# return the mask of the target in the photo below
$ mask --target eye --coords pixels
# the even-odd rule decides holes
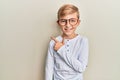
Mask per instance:
[[[60,22],[66,22],[66,20],[62,19],[61,18]]]
[[[70,22],[76,22],[76,19],[70,19]]]

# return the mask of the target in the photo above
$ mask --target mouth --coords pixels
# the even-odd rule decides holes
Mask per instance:
[[[66,28],[63,30],[68,31],[70,31],[74,29],[72,28]]]

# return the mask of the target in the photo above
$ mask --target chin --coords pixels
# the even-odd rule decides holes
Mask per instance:
[[[63,33],[67,36],[71,36],[73,34],[71,33]]]

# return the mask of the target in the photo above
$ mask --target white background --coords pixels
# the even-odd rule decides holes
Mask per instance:
[[[90,51],[88,68],[86,70],[84,74],[84,80],[120,80],[120,4],[119,6],[120,1],[118,0],[55,0],[51,1],[45,0],[0,0],[0,80],[44,80],[44,74],[45,60],[47,52],[47,49],[50,38],[50,36],[56,36],[58,35],[60,31],[56,23],[57,17],[57,11],[60,6],[66,3],[71,3],[77,6],[80,10],[81,20],[81,24],[78,28],[76,32],[83,35],[87,36],[89,40]]]

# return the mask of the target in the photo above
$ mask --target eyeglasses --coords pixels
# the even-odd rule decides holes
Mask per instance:
[[[65,26],[68,22],[69,20],[69,24],[73,26],[77,24],[78,23],[78,19],[74,18],[69,18],[71,19],[60,19],[57,21],[59,25],[60,23],[61,26]]]

